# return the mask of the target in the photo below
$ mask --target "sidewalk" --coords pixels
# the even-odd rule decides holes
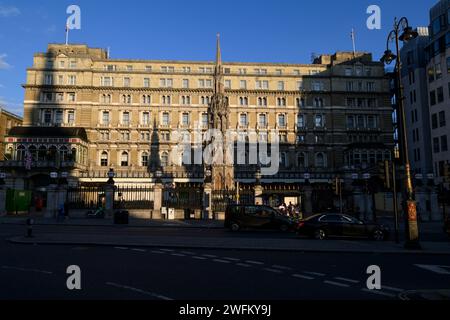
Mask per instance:
[[[338,240],[319,241],[315,240],[290,238],[289,239],[241,238],[238,233],[235,237],[217,237],[211,238],[188,236],[161,236],[149,234],[145,236],[124,235],[119,236],[111,234],[96,235],[74,234],[63,234],[54,233],[50,234],[37,234],[35,238],[17,237],[9,239],[12,243],[23,244],[62,245],[128,247],[190,249],[212,249],[264,251],[309,252],[332,253],[362,253],[385,254],[421,254],[450,255],[450,242],[421,242],[422,250],[416,251],[405,250],[402,245],[391,242],[358,241]]]
[[[197,228],[216,229],[220,229],[224,227],[224,221],[206,220],[187,220],[183,221],[175,220],[154,220],[134,219],[130,218],[128,227],[148,228]],[[34,225],[51,226],[84,226],[107,227],[121,227],[114,224],[112,219],[97,219],[73,218],[63,221],[58,222],[55,218],[32,217],[34,221]],[[26,224],[27,217],[0,217],[0,224],[22,225]]]

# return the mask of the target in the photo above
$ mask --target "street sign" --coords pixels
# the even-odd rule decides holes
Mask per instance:
[[[363,179],[368,180],[372,177],[371,176],[369,173],[365,173],[363,176]]]
[[[309,180],[311,177],[312,176],[308,173],[305,173],[304,175],[304,179]]]
[[[351,177],[352,177],[353,180],[357,180],[359,177],[360,176],[356,173],[353,173]]]
[[[58,173],[54,172],[52,172],[51,174],[50,172],[50,176],[53,180],[54,179],[58,178]]]
[[[416,174],[415,177],[416,180],[422,180],[423,179],[423,175],[421,174]]]

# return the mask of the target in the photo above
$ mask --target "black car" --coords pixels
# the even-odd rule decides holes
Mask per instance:
[[[389,236],[389,228],[379,224],[367,223],[345,214],[317,214],[299,222],[296,229],[298,236],[306,236],[320,240],[323,240],[329,237],[343,237],[366,238],[370,238],[379,241],[387,240]]]
[[[246,228],[269,229],[274,229],[284,231],[295,230],[295,222],[288,217],[280,213],[276,210],[268,206],[248,205],[231,205],[226,208],[225,223],[225,227],[230,229],[233,231],[238,231]]]

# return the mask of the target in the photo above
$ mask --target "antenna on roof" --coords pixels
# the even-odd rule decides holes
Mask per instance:
[[[107,47],[107,59],[111,58],[110,57],[110,47]]]
[[[65,42],[66,47],[69,43],[69,28],[70,30],[68,23],[66,23],[65,30],[65,36],[66,34]]]

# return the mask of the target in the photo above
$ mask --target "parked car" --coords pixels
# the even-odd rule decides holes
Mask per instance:
[[[320,240],[326,239],[330,237],[370,238],[377,241],[388,240],[390,232],[388,227],[380,224],[371,223],[367,223],[348,215],[342,214],[329,213],[325,214],[318,214],[310,217],[299,222],[296,229],[298,236],[306,236]]]
[[[285,232],[295,230],[296,223],[287,216],[283,215],[276,210],[268,206],[250,205],[231,205],[226,208],[225,223],[225,227],[230,229],[233,231],[238,231],[246,228],[267,229],[281,230]]]

